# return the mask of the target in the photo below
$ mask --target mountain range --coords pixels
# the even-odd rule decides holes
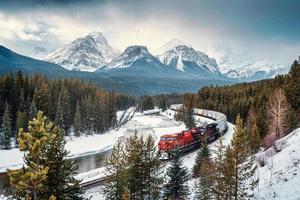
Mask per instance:
[[[242,76],[238,71],[232,70],[222,74],[216,60],[208,55],[177,39],[172,39],[152,54],[146,46],[138,45],[129,46],[122,52],[112,47],[105,38],[102,33],[94,32],[65,45],[54,51],[39,47],[33,50],[29,55],[38,59],[27,57],[16,53],[2,46],[0,49],[0,73],[14,72],[20,69],[29,73],[42,73],[57,79],[57,74],[66,77],[72,77],[89,81],[98,84],[105,88],[136,95],[178,92],[178,93],[189,92],[195,92],[200,88],[207,85],[222,85],[268,78],[278,72],[268,73],[264,71],[259,71],[249,76]],[[42,58],[44,60],[37,60]]]

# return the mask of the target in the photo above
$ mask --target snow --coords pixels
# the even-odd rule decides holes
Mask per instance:
[[[179,132],[186,129],[184,124],[182,122],[178,122],[174,121],[175,111],[171,110],[167,110],[166,112],[161,113],[161,115],[145,116],[141,115],[134,117],[132,121],[134,121],[139,134],[145,135],[150,134],[156,139],[156,142],[158,142],[161,135],[168,133],[174,133]],[[81,174],[76,178],[83,179],[83,182],[89,181],[94,179],[103,177],[104,172],[105,168],[101,168],[85,173]],[[99,186],[94,188],[88,189],[85,193],[85,197],[90,198],[93,200],[104,199],[103,195]],[[192,168],[198,151],[196,151],[183,156],[183,164],[188,168],[190,175],[192,172]],[[222,141],[224,145],[228,145],[233,137],[234,129],[234,125],[229,123],[228,126],[229,126],[228,130],[224,136],[222,137]],[[203,124],[206,123],[210,123],[214,121],[205,117],[195,116],[195,120],[199,123]],[[217,141],[215,141],[209,145],[209,146],[214,156],[213,152],[216,147]],[[190,186],[190,188],[194,188],[195,180],[191,179],[188,183]],[[169,164],[164,165],[164,170],[166,170]],[[192,198],[193,192],[191,196]]]
[[[275,142],[276,145],[280,151],[276,153],[273,147],[265,151],[263,151],[257,154],[257,157],[265,160],[266,164],[265,166],[261,167],[258,164],[257,174],[259,178],[259,186],[256,191],[255,195],[257,199],[266,200],[277,199],[275,200],[288,199],[300,199],[300,190],[299,188],[300,182],[300,129],[299,128],[294,131],[285,137]],[[272,171],[272,177],[270,182],[271,173]]]
[[[168,50],[164,52],[158,56],[159,60],[166,65],[173,65],[173,63],[177,63],[176,64],[177,69],[183,71],[184,65],[183,61],[194,63],[200,68],[206,71],[213,73],[220,73],[220,70],[215,59],[209,57],[209,56],[202,52],[196,50],[191,47],[190,47],[183,45],[178,45],[173,48]]]
[[[71,43],[63,46],[45,57],[44,60],[50,62],[60,65],[69,70],[88,71],[94,71],[102,66],[107,64],[120,54],[120,52],[109,45],[107,41],[104,37],[102,33],[98,32],[93,32],[82,38],[77,39]]]
[[[165,44],[161,47],[153,52],[157,55],[163,54],[163,53],[176,47],[177,46],[182,45],[189,46],[189,47],[191,46],[187,44],[178,39],[174,38],[175,39],[172,39]]]
[[[135,46],[130,46],[126,48],[124,52],[109,63],[107,65],[103,67],[103,69],[107,69],[124,68],[131,66],[135,61],[145,58],[147,62],[153,62],[154,56],[151,55],[146,46],[141,46],[133,45]]]

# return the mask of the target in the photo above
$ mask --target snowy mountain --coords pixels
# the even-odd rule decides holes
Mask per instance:
[[[154,56],[148,51],[147,47],[143,46],[139,46],[135,45],[136,46],[130,46],[126,48],[124,52],[113,60],[108,64],[104,66],[97,70],[98,73],[106,73],[110,75],[116,75],[116,74],[124,76],[150,77],[161,77],[173,75],[174,76],[182,76],[182,74],[177,70],[167,66],[162,63]]]
[[[159,60],[166,65],[175,67],[176,68],[181,71],[194,73],[195,72],[199,73],[204,72],[209,73],[220,74],[220,70],[217,63],[215,59],[209,57],[204,53],[196,50],[191,47],[189,47],[185,45],[178,45],[166,51],[162,54],[158,56]]]
[[[119,51],[110,46],[107,41],[104,37],[102,33],[98,32],[93,32],[82,38],[79,38],[69,44],[65,45],[52,53],[51,53],[44,58],[45,61],[48,61],[62,66],[69,70],[86,71],[94,71],[101,67],[101,66],[105,65],[119,55]]]
[[[54,51],[43,47],[36,47],[30,52],[29,52],[28,56],[36,59],[42,59],[47,55],[53,52]]]
[[[150,53],[147,48],[148,47],[142,46],[128,46],[123,53],[117,57],[104,67],[100,69],[107,69],[124,68],[128,67],[135,63],[137,61],[143,60],[144,61],[150,64],[159,65],[161,65],[157,59],[157,58],[150,54]]]
[[[160,55],[167,51],[172,49],[176,47],[177,46],[184,45],[189,47],[191,46],[187,44],[178,39],[174,38],[175,39],[172,39],[162,46],[156,50],[155,49],[155,53],[154,51],[155,55]]]
[[[271,63],[267,61],[256,61],[252,59],[247,57],[247,56],[243,54],[241,55],[233,56],[229,56],[221,58],[218,59],[218,63],[221,70],[223,74],[224,75],[230,78],[232,78],[243,81],[253,81],[257,80],[274,78],[277,75],[282,74],[286,74],[289,70],[290,63],[283,64]]]

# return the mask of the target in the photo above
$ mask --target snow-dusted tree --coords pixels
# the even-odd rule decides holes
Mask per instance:
[[[290,106],[285,96],[284,91],[280,88],[275,90],[273,94],[270,97],[267,106],[267,113],[269,121],[269,131],[271,132],[275,132],[275,133],[277,137],[282,137],[285,133],[289,126],[289,122],[288,122],[290,111]]]
[[[0,146],[4,149],[10,149],[11,147],[11,137],[12,137],[11,122],[10,115],[9,106],[7,102],[5,104],[5,109],[2,121],[2,125],[0,131]]]
[[[167,178],[167,182],[164,187],[164,198],[167,199],[175,200],[179,199],[183,199],[189,195],[189,188],[187,184],[188,178],[189,180],[187,168],[183,166],[183,165],[182,161],[180,157],[180,152],[177,150],[173,152],[173,158],[171,162],[171,166],[167,169],[167,174],[166,172]]]

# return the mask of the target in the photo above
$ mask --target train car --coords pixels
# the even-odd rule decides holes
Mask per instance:
[[[177,149],[181,152],[185,152],[190,151],[196,148],[200,147],[203,142],[210,142],[219,137],[219,133],[217,129],[217,124],[209,124],[206,126],[196,127],[189,130],[183,131],[179,133],[169,134],[162,135],[158,144],[159,153],[162,160],[165,160],[171,158],[171,152]]]

